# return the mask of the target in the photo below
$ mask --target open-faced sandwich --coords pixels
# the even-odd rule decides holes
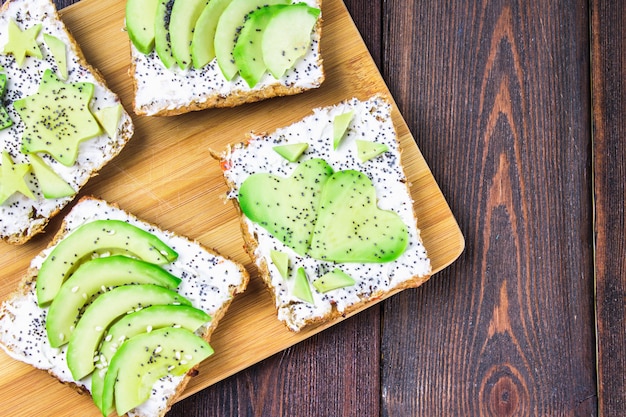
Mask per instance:
[[[132,120],[124,110],[118,97],[110,91],[99,73],[86,62],[80,48],[61,20],[51,0],[7,0],[0,10],[0,123],[0,238],[10,243],[21,244],[43,230],[51,217],[72,200],[81,187],[120,151],[133,134]]]
[[[127,0],[125,21],[131,44],[131,64],[130,73],[134,83],[134,111],[141,115],[174,115],[213,107],[230,107],[273,97],[296,94],[320,86],[325,78],[320,51],[321,21],[321,0]]]
[[[196,243],[143,221],[115,206],[91,197],[83,197],[65,218],[61,229],[47,248],[33,260],[19,287],[0,307],[0,346],[13,358],[47,371],[61,381],[90,392],[97,407],[107,416],[114,410],[119,415],[154,417],[164,415],[183,390],[198,364],[214,352],[207,341],[236,294],[244,291],[249,276],[242,266]]]
[[[229,190],[228,197],[234,201],[241,217],[241,225],[248,252],[251,256],[274,299],[279,318],[293,331],[355,311],[366,303],[381,298],[398,289],[418,286],[430,277],[431,265],[421,239],[409,189],[402,165],[399,145],[391,117],[391,105],[384,98],[377,96],[365,101],[354,99],[329,107],[315,109],[312,115],[270,134],[252,134],[246,142],[234,145],[223,154],[218,155]]]

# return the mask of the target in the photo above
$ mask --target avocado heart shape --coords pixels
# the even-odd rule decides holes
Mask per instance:
[[[341,263],[389,262],[400,256],[408,245],[408,230],[401,218],[393,211],[381,210],[377,205],[376,191],[370,179],[364,174],[355,170],[334,171],[323,159],[316,158],[300,163],[291,176],[286,178],[264,173],[253,174],[244,181],[239,190],[239,205],[244,215],[267,230],[270,234],[301,255],[308,255],[316,259]]]

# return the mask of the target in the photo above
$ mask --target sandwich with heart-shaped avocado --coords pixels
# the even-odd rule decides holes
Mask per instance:
[[[291,95],[319,87],[325,78],[320,50],[321,22],[321,0],[126,0],[125,25],[130,39],[131,59],[130,73],[134,83],[134,111],[141,115],[174,115],[207,108],[230,107],[278,96]]]
[[[227,197],[233,200],[240,215],[241,225],[247,251],[255,263],[274,300],[279,319],[294,331],[348,314],[399,289],[418,286],[427,280],[431,272],[431,264],[421,238],[407,179],[403,170],[399,145],[391,116],[391,104],[380,95],[366,100],[352,99],[332,106],[315,109],[312,114],[299,121],[268,134],[251,134],[247,141],[230,146],[224,153],[214,155],[219,159],[229,191]]]
[[[92,197],[83,197],[65,217],[61,228],[47,248],[33,259],[18,288],[0,306],[0,346],[11,357],[46,371],[59,380],[91,394],[95,405],[105,417],[112,413],[140,417],[159,417],[164,415],[180,395],[202,361],[214,353],[209,341],[212,334],[234,297],[245,289],[250,276],[242,266],[195,242],[142,220],[114,205]]]
[[[60,18],[54,4],[49,0],[10,0],[3,3],[0,13],[0,238],[10,243],[21,244],[42,231],[50,219],[72,200],[85,183],[121,151],[133,134],[133,123],[117,96],[107,86],[102,76],[87,63],[78,45]]]

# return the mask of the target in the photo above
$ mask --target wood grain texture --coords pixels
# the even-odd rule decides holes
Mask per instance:
[[[626,231],[626,215],[624,209],[626,198],[625,181],[626,173],[624,139],[626,132],[625,112],[626,106],[626,40],[622,29],[626,23],[626,7],[622,1],[591,1],[592,30],[592,71],[593,107],[595,226],[598,356],[599,414],[608,416],[623,415],[626,409],[626,306],[626,247],[623,242]]]
[[[414,291],[405,292],[384,303],[382,343],[382,416],[499,416],[596,415],[594,324],[591,184],[589,57],[587,3],[583,1],[487,1],[407,2],[385,1],[383,72],[396,101],[459,220],[468,244],[462,258],[437,279]]]
[[[141,218],[195,239],[244,264],[254,276],[254,268],[245,254],[234,207],[221,201],[226,190],[217,162],[211,163],[208,147],[220,151],[252,130],[271,130],[298,120],[315,108],[355,96],[365,98],[380,92],[389,93],[341,0],[326,0],[323,6],[325,34],[321,43],[328,79],[320,89],[310,93],[239,107],[185,115],[173,118],[135,118],[135,136],[121,155],[104,168],[80,194],[92,194],[118,204]],[[259,281],[254,279],[246,293],[236,299],[211,340],[217,353],[200,367],[200,375],[192,380],[185,395],[190,395],[268,357],[264,372],[252,372],[226,381],[217,398],[206,407],[192,407],[201,413],[230,415],[320,415],[320,410],[331,415],[378,413],[380,369],[380,316],[378,306],[324,332],[324,337],[315,336],[324,326],[296,335],[289,332],[277,319],[270,299]],[[131,101],[131,84],[127,74],[129,53],[127,35],[122,32],[124,0],[84,0],[62,11],[62,17],[81,45],[88,61],[100,70],[128,108]],[[393,119],[399,135],[420,226],[435,271],[440,271],[453,261],[463,249],[463,239],[457,224],[399,112],[394,108]],[[0,398],[12,399],[0,403],[0,416],[18,413],[25,415],[98,415],[88,396],[78,396],[40,371],[33,370],[2,355],[0,359]],[[20,248],[0,247],[0,264],[3,270],[2,298],[12,291],[32,256],[47,244],[51,231]],[[61,217],[52,222],[49,229],[55,231]],[[32,384],[38,388],[23,395]],[[182,404],[179,412],[189,413]],[[325,361],[319,352],[328,352]],[[365,387],[363,381],[373,382]]]

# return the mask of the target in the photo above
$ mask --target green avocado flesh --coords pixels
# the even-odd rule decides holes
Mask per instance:
[[[332,175],[333,169],[322,159],[311,159],[299,164],[291,177],[283,178],[267,174],[254,174],[247,178],[242,184],[239,190],[239,204],[243,213],[252,221],[257,223],[267,230],[275,237],[301,255],[305,255],[308,250],[311,235],[315,226],[315,220],[320,201],[322,188],[327,179]]]
[[[285,279],[287,279],[289,275],[289,255],[283,252],[275,250],[271,250],[270,253],[271,260],[278,270],[281,276]]]
[[[354,113],[353,109],[349,111],[338,115],[334,117],[333,122],[333,149],[336,150],[346,133],[348,127],[353,118]]]
[[[30,161],[32,170],[36,177],[41,191],[45,198],[51,199],[71,196],[76,194],[76,191],[47,164],[45,163],[43,159],[36,154],[29,154]]]
[[[102,410],[112,410],[114,404],[118,415],[122,415],[139,405],[149,398],[152,387],[156,381],[169,374],[179,376],[184,374],[212,354],[213,350],[207,342],[186,329],[167,327],[138,335],[128,340],[121,346],[112,359],[105,377],[102,400]]]
[[[124,316],[112,325],[108,330],[99,349],[100,354],[99,361],[95,365],[97,369],[92,373],[91,382],[91,394],[94,401],[104,414],[108,414],[102,405],[102,399],[104,384],[104,380],[108,365],[119,348],[125,341],[137,335],[166,327],[180,327],[189,331],[194,332],[202,326],[210,321],[211,317],[203,311],[187,305],[155,305]]]
[[[215,58],[215,48],[214,41],[217,24],[224,10],[231,2],[231,0],[210,0],[201,13],[196,22],[190,48],[194,68],[198,69],[203,67]]]
[[[216,28],[214,44],[218,64],[224,76],[227,80],[231,80],[239,72],[233,56],[233,51],[236,44],[239,33],[248,15],[255,10],[264,6],[276,4],[286,4],[290,2],[289,0],[239,0],[237,1],[232,1],[225,9],[221,15]]]
[[[58,347],[68,342],[73,329],[83,308],[95,295],[112,287],[131,284],[153,284],[172,289],[177,288],[181,280],[158,266],[150,263],[119,255],[92,259],[83,263],[76,270],[63,284],[50,305],[46,322],[47,335],[52,347]]]
[[[169,26],[170,37],[172,52],[180,68],[184,69],[190,66],[192,60],[190,47],[196,22],[204,8],[207,4],[207,0],[188,0],[184,1],[178,0],[173,3]]]
[[[401,218],[395,212],[380,210],[377,206],[377,199],[375,189],[370,179],[362,173],[354,170],[337,171],[327,181],[322,192],[320,207],[311,243],[310,256],[319,259],[337,262],[356,262],[360,263],[375,262],[382,263],[394,260],[402,254],[408,245],[408,230]]]
[[[308,148],[309,144],[305,142],[303,143],[297,143],[282,145],[273,146],[273,150],[287,160],[291,162],[296,162]]]
[[[339,269],[335,268],[313,281],[312,283],[316,290],[321,293],[324,293],[335,289],[342,288],[354,285],[356,283],[354,279],[350,276]]]
[[[77,381],[91,373],[94,369],[94,356],[105,332],[114,321],[124,315],[152,305],[167,304],[174,304],[191,305],[190,301],[174,291],[154,284],[123,285],[106,292],[98,297],[85,309],[69,339],[66,356],[68,365],[73,377]]]
[[[408,246],[408,230],[402,219],[395,212],[378,209],[376,191],[370,179],[364,174],[354,170],[334,171],[325,161],[320,159],[310,159],[299,164],[290,177],[284,178],[265,173],[253,174],[244,181],[239,190],[239,204],[245,216],[265,229],[273,236],[303,256],[308,255],[316,259],[335,262],[382,263],[396,260]]]
[[[311,33],[321,12],[319,9],[310,7],[305,3],[298,3],[278,10],[265,26],[262,42],[262,52],[263,58],[269,72],[277,79],[281,78],[288,69],[294,66],[297,60],[307,53],[311,40]]]
[[[362,162],[366,162],[388,151],[388,147],[387,145],[369,141],[361,140],[355,140],[356,145],[357,149],[357,155]]]
[[[171,262],[177,258],[177,253],[155,236],[137,227],[123,221],[115,220],[96,220],[83,225],[60,241],[43,262],[38,274],[36,285],[37,298],[39,305],[44,305],[50,302],[56,295],[62,284],[77,267],[82,262],[95,253],[111,252],[137,258],[155,264],[165,264]]]
[[[293,295],[300,299],[314,305],[314,301],[309,282],[306,272],[301,266],[296,272],[296,274],[293,289]]]
[[[2,100],[6,88],[7,78],[6,74],[0,72],[0,130],[10,127],[13,123],[6,109]]]
[[[170,36],[169,32],[171,11],[175,0],[158,0],[155,21],[155,49],[158,56],[165,67],[169,69],[176,63],[172,50]]]
[[[43,37],[46,44],[50,50],[55,60],[58,70],[59,74],[58,74],[61,79],[66,80],[68,76],[67,61],[66,44],[60,39],[54,36],[44,33]]]
[[[65,83],[58,78],[51,70],[47,69],[44,74],[36,94],[16,100],[13,104],[25,125],[21,149],[25,153],[46,152],[64,165],[71,166],[75,163],[80,142],[101,134],[100,126],[90,110],[89,105],[95,89],[94,84],[87,82]]]
[[[160,0],[126,0],[125,17],[126,27],[130,40],[139,51],[144,54],[148,54],[153,50],[155,42],[155,22],[157,7]]]

